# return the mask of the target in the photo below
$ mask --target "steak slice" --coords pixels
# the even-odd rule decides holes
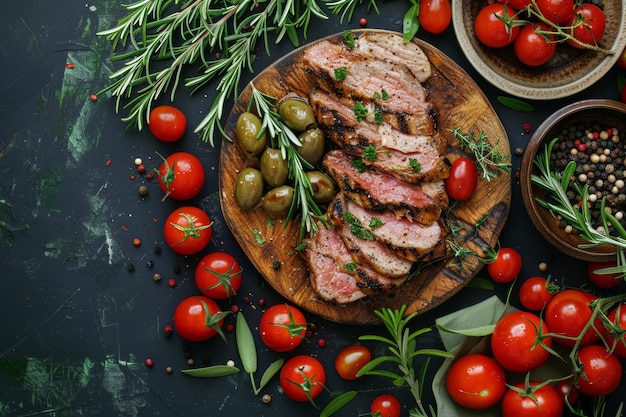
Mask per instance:
[[[402,283],[410,274],[413,262],[400,257],[391,251],[386,245],[379,241],[359,238],[352,232],[351,226],[343,222],[336,226],[337,231],[343,240],[349,252],[356,263],[362,265],[369,267],[386,276],[397,279],[397,284]]]
[[[406,66],[354,53],[349,49],[341,45],[328,41],[323,41],[306,48],[303,57],[305,70],[316,77],[321,88],[340,97],[345,97],[366,102],[372,101],[376,106],[394,111],[412,114],[428,114],[429,105],[426,101],[426,92],[422,85]],[[335,70],[344,69],[345,76],[339,81],[335,74]]]
[[[355,301],[366,296],[388,291],[401,284],[403,280],[389,278],[364,265],[355,264],[352,257],[339,234],[332,228],[320,227],[319,231],[310,239],[304,252],[304,258],[309,268],[312,287],[320,297],[328,301],[334,301],[340,304],[344,304]]]
[[[429,59],[418,45],[412,42],[405,43],[401,36],[392,33],[374,32],[366,32],[356,37],[353,50],[358,53],[379,59],[405,65],[421,83],[425,81],[432,75],[432,69]]]
[[[385,208],[392,211],[399,216],[405,216],[424,224],[431,224],[439,219],[442,209],[447,207],[448,199],[442,180],[430,183],[410,184],[389,175],[383,174],[371,169],[367,169],[361,172],[356,169],[353,164],[354,158],[339,150],[332,150],[325,155],[322,161],[322,165],[338,185],[341,190],[352,200],[366,209],[380,210]]]
[[[362,234],[366,236],[371,233],[375,239],[386,244],[388,248],[398,255],[412,262],[416,262],[433,250],[444,237],[445,232],[438,222],[428,225],[412,222],[408,219],[396,216],[393,212],[386,210],[379,212],[365,209],[353,202],[340,192],[329,206],[330,220],[336,224],[346,222],[360,233],[354,233],[358,236]]]

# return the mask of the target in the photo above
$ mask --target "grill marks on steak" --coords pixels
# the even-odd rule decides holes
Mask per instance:
[[[357,171],[353,164],[354,159],[339,150],[333,150],[326,154],[322,161],[322,165],[338,185],[344,194],[361,206],[367,209],[379,210],[385,208],[392,211],[399,216],[404,216],[424,224],[431,224],[439,219],[442,210],[448,206],[448,199],[442,180],[430,183],[410,184],[387,175],[369,169],[362,172]]]

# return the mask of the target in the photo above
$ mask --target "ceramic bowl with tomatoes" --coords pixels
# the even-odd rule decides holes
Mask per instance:
[[[573,21],[578,15],[586,20],[572,36],[586,40],[586,44],[594,43],[602,50],[581,49],[579,44],[559,38],[555,43],[545,41],[545,37],[553,37],[544,31],[545,36],[536,36],[535,32],[524,26],[515,26],[509,37],[503,28],[502,20],[496,17],[504,14],[517,20],[539,23],[537,18],[529,15],[524,7],[529,4],[530,0],[496,1],[481,0],[477,1],[457,1],[452,3],[453,27],[461,48],[471,64],[486,80],[502,90],[517,97],[540,100],[548,100],[570,96],[594,84],[614,66],[626,44],[626,2],[621,0],[607,0],[602,2],[602,7],[598,8],[589,2],[584,2],[579,10],[575,0],[534,0],[533,4],[545,11],[541,15],[554,16],[554,20],[565,19],[564,23],[558,22],[559,27],[577,27]],[[593,33],[585,29],[590,26],[594,28]],[[610,55],[602,51],[614,51]]]
[[[540,172],[534,162],[537,156],[545,152],[545,146],[558,136],[563,136],[563,132],[572,129],[584,131],[583,127],[593,125],[617,128],[620,141],[616,144],[606,138],[605,145],[595,139],[577,144],[576,140],[571,141],[573,150],[566,146],[565,153],[577,153],[582,152],[595,154],[599,152],[588,152],[586,147],[595,142],[597,147],[604,146],[612,152],[620,152],[619,147],[626,149],[626,104],[612,100],[592,99],[573,103],[557,111],[547,118],[537,129],[529,141],[522,158],[520,170],[520,182],[522,199],[531,221],[539,232],[549,243],[562,252],[575,258],[589,262],[610,261],[615,260],[615,247],[607,244],[586,248],[580,248],[580,244],[589,243],[571,231],[549,210],[538,203],[537,198],[546,201],[548,196],[545,190],[533,183],[531,176]],[[572,175],[581,187],[581,175],[589,175],[583,168],[582,172],[577,171]],[[600,166],[601,162],[595,165],[597,169],[604,167],[600,174],[606,171],[606,165],[619,162],[615,160]],[[575,159],[578,166],[585,156],[579,156]],[[617,167],[615,174],[621,177],[620,171],[624,167]],[[597,177],[603,181],[611,181],[610,177],[604,178]],[[602,198],[595,197],[598,205]],[[593,162],[592,155],[588,159],[589,163]],[[617,191],[626,195],[626,191],[622,191]],[[592,181],[592,185],[598,185]],[[596,170],[594,176],[598,175]]]

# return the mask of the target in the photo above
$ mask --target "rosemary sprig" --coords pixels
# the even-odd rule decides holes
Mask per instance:
[[[412,332],[409,327],[411,320],[417,316],[417,311],[404,317],[407,306],[403,305],[400,309],[393,310],[386,308],[374,311],[376,315],[380,317],[391,338],[375,335],[365,335],[358,338],[362,340],[377,341],[388,345],[388,349],[391,354],[375,358],[364,366],[356,375],[376,375],[391,378],[395,386],[408,385],[417,405],[416,409],[410,410],[410,416],[425,417],[429,415],[422,401],[422,392],[425,375],[425,369],[416,370],[413,363],[418,356],[434,356],[446,358],[453,358],[451,354],[442,350],[430,348],[416,349],[418,337],[430,331],[430,328],[423,328]],[[392,364],[397,366],[399,373],[379,367],[384,364]],[[430,407],[430,415],[434,417],[436,412]],[[423,365],[428,366],[428,359]]]
[[[256,89],[254,85],[250,83],[252,91],[249,108],[255,108],[256,112],[262,119],[262,131],[267,131],[272,146],[280,149],[283,157],[288,163],[288,178],[293,181],[294,195],[290,209],[287,215],[287,223],[299,213],[300,217],[300,225],[299,244],[310,233],[319,229],[316,220],[324,221],[322,211],[313,198],[313,190],[310,182],[304,170],[314,168],[297,152],[295,147],[301,145],[301,141],[282,121],[277,111],[277,98],[265,94]]]
[[[286,36],[296,47],[299,43],[297,29],[302,29],[305,36],[312,17],[327,19],[326,15],[316,0],[236,0],[232,2],[218,2],[214,0],[141,0],[125,6],[130,13],[118,22],[117,26],[98,33],[111,41],[113,52],[120,46],[131,49],[112,57],[112,61],[125,61],[123,66],[111,75],[112,83],[98,94],[109,93],[116,98],[116,111],[120,111],[122,100],[129,100],[123,106],[129,112],[122,120],[141,130],[147,122],[152,103],[168,91],[172,101],[183,76],[183,69],[190,65],[199,64],[201,75],[184,80],[184,84],[195,92],[214,79],[219,78],[216,96],[206,117],[196,129],[204,140],[214,145],[214,134],[216,127],[223,131],[220,121],[227,99],[237,97],[240,79],[245,70],[252,70],[257,42],[262,39],[269,56],[269,33],[274,32],[278,43]]]
[[[602,199],[600,212],[602,227],[598,229],[593,227],[588,201],[588,190],[586,185],[580,190],[581,202],[580,208],[570,202],[566,194],[567,187],[570,181],[567,167],[563,173],[553,171],[550,165],[550,157],[554,145],[559,138],[555,138],[546,145],[543,152],[538,153],[533,162],[540,174],[532,174],[531,179],[532,183],[544,189],[549,192],[550,201],[535,198],[538,203],[566,221],[570,225],[580,232],[580,237],[589,243],[578,245],[582,248],[594,247],[605,243],[616,247],[618,262],[621,266],[622,270],[626,270],[626,265],[623,258],[620,254],[626,247],[626,231],[616,218],[605,209],[605,198]],[[618,235],[609,235],[609,226],[612,226]]]
[[[509,173],[511,172],[511,156],[502,154],[498,146],[499,140],[492,146],[489,142],[485,133],[481,131],[477,139],[474,132],[464,132],[457,128],[453,128],[453,132],[454,138],[458,140],[462,149],[473,153],[477,164],[482,174],[482,177],[488,181],[497,177],[497,170]]]

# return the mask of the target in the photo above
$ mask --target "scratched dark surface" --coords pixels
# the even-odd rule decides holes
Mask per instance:
[[[283,396],[275,379],[264,390],[274,397],[269,405],[253,395],[245,373],[218,379],[193,379],[178,372],[188,367],[184,349],[190,348],[197,365],[238,361],[234,333],[227,333],[228,345],[217,338],[208,342],[188,345],[178,337],[164,338],[162,330],[170,321],[177,302],[197,292],[192,278],[196,261],[208,251],[227,250],[240,259],[244,268],[244,285],[232,302],[239,305],[253,328],[262,313],[256,302],[263,297],[268,305],[282,301],[248,263],[222,220],[217,193],[218,150],[200,141],[192,132],[209,108],[214,92],[212,85],[190,98],[187,91],[179,91],[174,103],[186,113],[190,124],[184,139],[175,145],[158,143],[147,131],[127,132],[111,99],[90,100],[88,96],[104,87],[112,67],[110,46],[95,33],[112,25],[125,14],[117,1],[80,2],[75,0],[48,2],[4,1],[0,21],[0,199],[0,416],[193,416],[197,415],[318,416],[319,411],[307,403],[296,403]],[[189,203],[203,207],[215,222],[212,242],[200,256],[184,258],[173,254],[163,243],[161,232],[164,217],[181,204],[171,200],[163,202],[156,184],[135,173],[134,159],[142,158],[149,170],[158,167],[159,157],[177,150],[192,151],[204,162],[208,180],[201,195]],[[307,319],[318,326],[311,339],[294,352],[314,354],[327,366],[328,388],[334,393],[356,388],[360,395],[337,415],[352,416],[368,414],[370,401],[380,392],[393,392],[404,402],[404,416],[414,402],[405,388],[392,388],[388,381],[369,377],[355,382],[341,381],[332,367],[335,355],[344,347],[357,342],[359,334],[384,333],[381,327],[359,327],[326,322],[309,314]],[[553,110],[579,99],[597,97],[618,99],[616,68],[589,90],[567,99],[534,103],[536,111],[529,114],[516,113],[498,104],[495,97],[502,94],[477,75],[461,53],[451,28],[437,37],[420,32],[419,37],[436,46],[459,63],[487,94],[506,127],[512,149],[523,148],[530,135],[521,133],[523,122],[535,127]],[[550,275],[574,286],[584,278],[584,264],[561,255],[550,247],[531,226],[520,199],[518,184],[513,182],[511,213],[500,244],[517,248],[525,259],[521,276],[541,275],[537,264],[548,261]],[[467,287],[445,304],[417,319],[413,326],[432,326],[435,318],[489,297],[493,292]],[[381,15],[368,14],[368,27],[397,30],[409,3],[395,0],[384,2]],[[357,8],[353,23],[341,23],[338,17],[313,24],[308,34],[309,41],[356,26],[365,9]],[[271,57],[260,51],[255,67],[256,73],[292,48],[289,44],[272,45]],[[281,355],[266,350],[257,338],[260,370]],[[420,347],[442,347],[436,331],[421,338]],[[141,198],[136,191],[140,184],[148,185],[149,195]],[[380,345],[369,344],[376,356],[384,353]],[[323,394],[318,403],[325,406],[331,394]],[[153,273],[161,273],[164,282],[154,283]],[[433,359],[430,367],[432,375],[440,362]],[[251,297],[252,305],[242,303],[243,294]],[[145,367],[145,358],[154,359],[154,367]],[[177,280],[174,289],[167,285],[169,277]],[[514,171],[519,167],[520,157],[513,157]],[[328,343],[321,349],[316,344],[321,337]],[[424,402],[434,402],[427,388]],[[132,239],[141,238],[142,246],[133,246]],[[171,375],[164,372],[167,365],[175,369]],[[154,252],[155,245],[163,248],[160,254]],[[614,408],[618,400],[610,399],[609,405]],[[495,289],[503,297],[504,288]]]

